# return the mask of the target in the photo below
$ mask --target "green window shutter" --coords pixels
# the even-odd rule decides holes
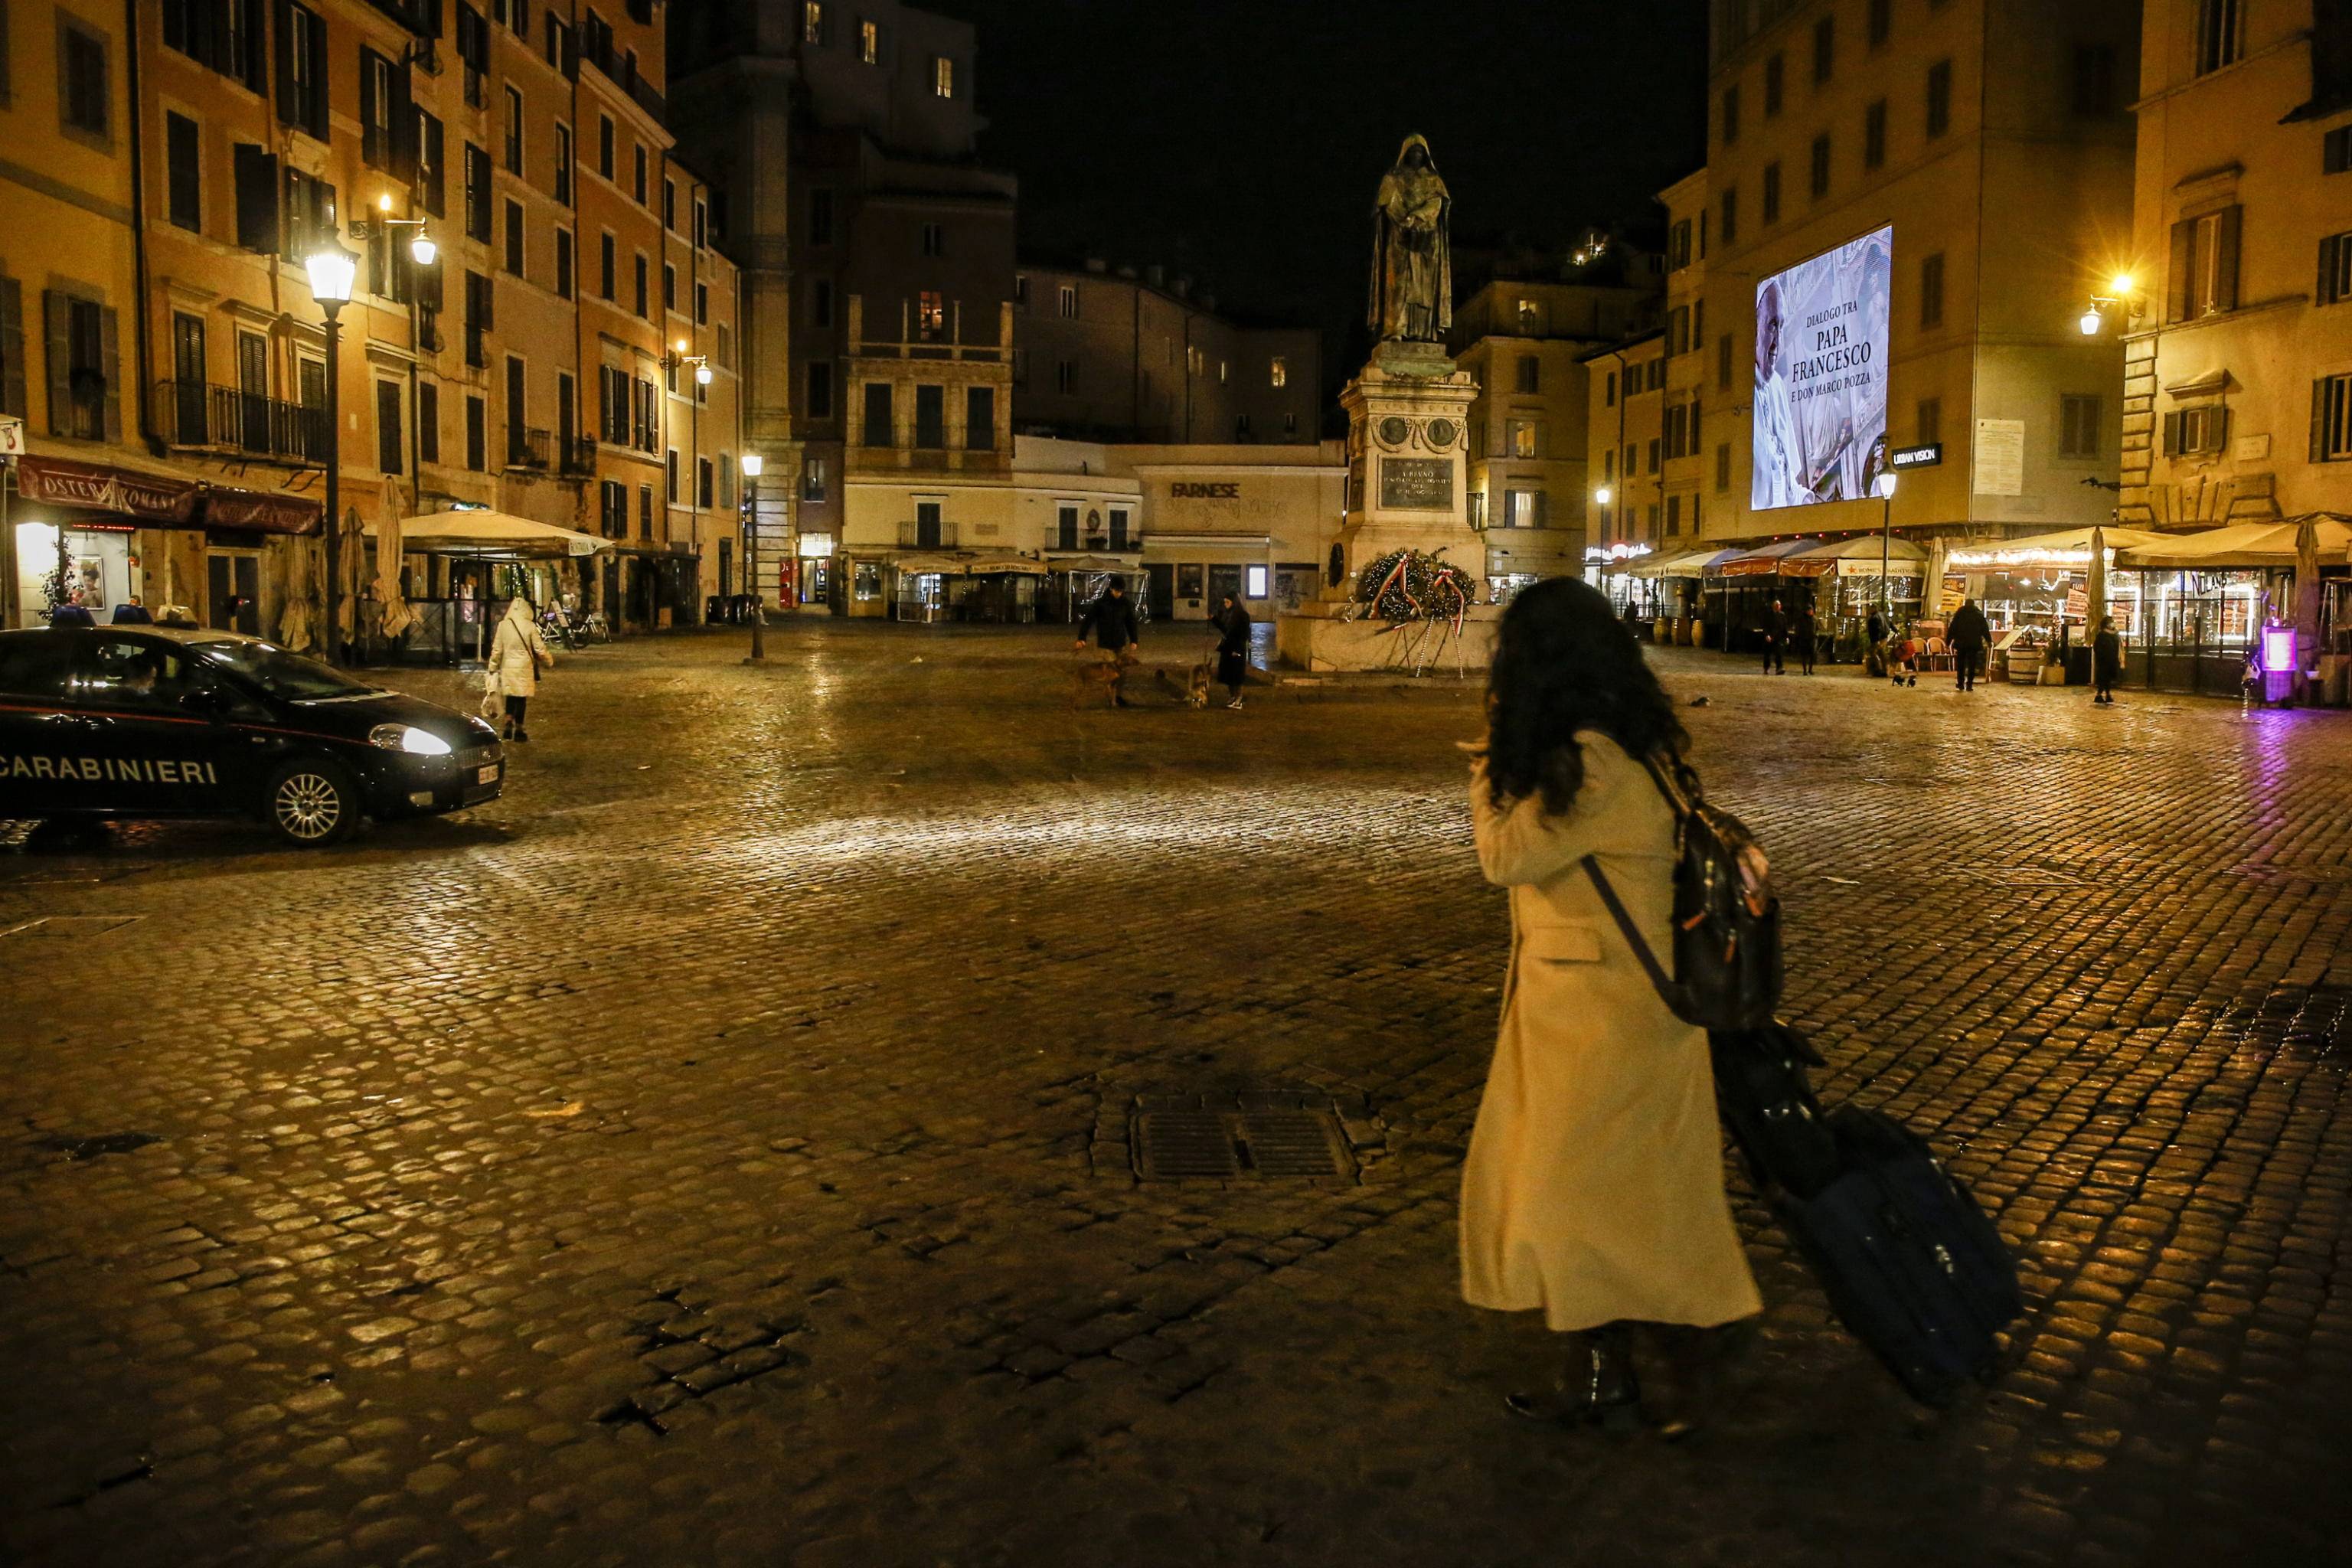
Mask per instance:
[[[13,278],[0,278],[0,412],[24,418],[27,413],[22,308],[21,281]]]
[[[100,311],[100,363],[104,379],[103,428],[106,441],[119,444],[122,438],[122,384],[118,331],[118,313],[114,307],[101,307]]]
[[[2190,277],[2194,225],[2189,221],[2173,224],[2171,230],[2167,315],[2168,321],[2177,321],[2187,319],[2189,311]]]
[[[2314,303],[2323,305],[2335,302],[2331,293],[2337,247],[2340,237],[2332,235],[2321,238],[2318,250],[2317,278],[2314,296]]]
[[[2162,438],[2162,450],[2166,457],[2177,456],[2180,452],[2181,431],[2183,416],[2180,411],[2175,410],[2165,414],[2163,417]]]
[[[53,436],[70,433],[70,300],[59,290],[50,289],[43,292],[45,348],[47,385],[47,428]]]
[[[279,123],[290,125],[299,123],[293,90],[295,82],[292,39],[292,9],[289,0],[274,0],[271,21],[274,46],[277,110]]]
[[[2216,285],[2214,294],[2217,309],[2222,310],[2235,310],[2238,303],[2239,265],[2242,207],[2233,205],[2220,215]]]
[[[2322,377],[2312,384],[2308,456],[2310,462],[2326,461],[2326,417],[2329,385],[2328,379]]]

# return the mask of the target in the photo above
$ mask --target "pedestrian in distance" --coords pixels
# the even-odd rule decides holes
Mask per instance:
[[[1076,647],[1084,650],[1090,631],[1098,647],[1108,657],[1111,667],[1110,689],[1115,707],[1128,707],[1124,688],[1126,673],[1139,657],[1139,628],[1133,604],[1127,595],[1123,583],[1114,575],[1104,592],[1088,606],[1078,624]]]
[[[1234,710],[1243,709],[1243,688],[1246,679],[1253,621],[1237,595],[1224,594],[1215,622],[1220,634],[1217,650],[1216,679],[1228,688],[1230,699],[1225,707]]]
[[[511,600],[493,638],[488,663],[505,704],[502,734],[519,743],[530,741],[525,726],[529,699],[535,695],[539,670],[553,666],[554,658],[535,620],[529,600],[519,593]]]
[[[1801,674],[1811,675],[1815,672],[1818,630],[1816,611],[1810,598],[1801,600],[1792,620],[1791,635],[1800,656]]]
[[[1967,599],[1952,617],[1946,637],[1955,654],[1956,687],[1959,691],[1972,691],[1984,665],[1991,637],[1990,626],[1981,609],[1972,598]]]
[[[1781,603],[1777,597],[1770,604],[1762,622],[1763,638],[1762,657],[1765,674],[1785,673],[1785,648],[1790,623]]]
[[[2111,616],[2101,617],[2093,644],[2093,671],[2095,689],[2095,704],[2110,705],[2114,703],[2113,689],[2123,674],[2122,641]]]
[[[1582,866],[1592,856],[1654,952],[1671,952],[1677,818],[1647,764],[1674,765],[1688,742],[1667,696],[1597,589],[1565,577],[1523,589],[1502,616],[1488,684],[1488,736],[1475,752],[1470,792],[1476,851],[1485,879],[1508,889],[1513,937],[1498,1040],[1464,1166],[1460,1215],[1462,1291],[1470,1305],[1502,1311],[1538,1311],[1565,1342],[1566,1366],[1549,1393],[1509,1395],[1515,1413],[1580,1423],[1643,1411],[1670,1436],[1691,1429],[1721,1348],[1715,1330],[1761,1310],[1727,1197],[1707,1037],[1670,1012]],[[1664,1363],[1646,1395],[1636,1379],[1631,1352],[1637,1331]]]

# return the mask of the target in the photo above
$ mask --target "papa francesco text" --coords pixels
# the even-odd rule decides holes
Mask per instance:
[[[1792,360],[1790,367],[1791,383],[1814,379],[1819,376],[1870,364],[1874,346],[1868,341],[1849,343],[1848,323],[1841,318],[1859,313],[1858,301],[1844,301],[1807,320],[1805,326],[1816,338],[1811,355]]]

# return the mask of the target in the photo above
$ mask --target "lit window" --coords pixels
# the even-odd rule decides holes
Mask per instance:
[[[803,5],[803,39],[805,43],[821,45],[824,42],[825,24],[825,6],[817,0],[808,0]]]
[[[934,340],[943,335],[945,329],[945,311],[941,295],[936,291],[926,290],[919,293],[918,307],[918,334],[925,341]]]
[[[859,56],[861,62],[869,65],[879,64],[878,24],[868,20],[859,23]]]
[[[1287,375],[1286,357],[1276,355],[1270,359],[1270,385],[1275,388],[1282,388],[1286,386]]]
[[[1064,284],[1057,288],[1057,314],[1066,319],[1075,319],[1078,313],[1078,291],[1075,285]]]
[[[942,56],[934,58],[934,91],[936,96],[944,99],[951,99],[954,95],[954,63],[951,58]]]

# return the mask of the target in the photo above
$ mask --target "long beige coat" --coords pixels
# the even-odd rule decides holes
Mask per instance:
[[[530,616],[526,601],[517,598],[511,604],[523,607],[519,614],[512,606],[497,629],[488,664],[495,672],[499,691],[505,696],[526,698],[535,695],[541,666],[551,667],[554,660],[541,631]]]
[[[1484,762],[1473,766],[1472,795],[1477,855],[1487,880],[1508,888],[1513,928],[1510,970],[1497,1045],[1465,1162],[1460,1205],[1464,1299],[1475,1306],[1505,1310],[1544,1310],[1549,1329],[1572,1331],[1622,1320],[1712,1326],[1759,1311],[1761,1304],[1725,1197],[1721,1141],[1706,1037],[1667,1009],[1579,863],[1593,852],[1662,963],[1670,965],[1674,816],[1646,771],[1612,740],[1591,731],[1578,734],[1586,776],[1570,812],[1549,819],[1536,796],[1498,812],[1489,801]]]

